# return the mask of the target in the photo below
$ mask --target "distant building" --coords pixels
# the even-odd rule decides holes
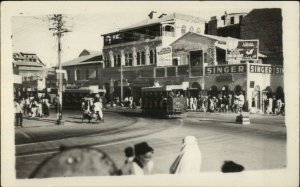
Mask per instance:
[[[78,57],[68,61],[62,63],[62,68],[67,71],[67,75],[66,79],[68,80],[68,84],[71,85],[79,85],[84,86],[87,84],[96,84],[100,86],[98,79],[99,77],[99,71],[104,68],[103,67],[103,60],[102,53],[98,51],[93,51],[84,49],[81,53],[80,53]]]
[[[262,61],[265,64],[283,65],[282,39],[282,20],[281,9],[277,8],[272,8],[270,9],[254,9],[248,13],[233,13],[229,14],[225,13],[219,21],[215,16],[206,24],[206,28],[205,33],[207,34],[220,36],[225,37],[232,37],[245,40],[250,39],[255,39],[260,41],[259,46],[259,51],[268,57]]]
[[[257,39],[261,42],[259,44],[260,48],[259,49],[261,53],[266,55],[267,57],[264,63],[266,64],[283,65],[282,29],[282,16],[281,9],[277,8],[270,9],[254,9],[242,20],[241,31],[241,39]]]
[[[45,64],[41,61],[37,55],[33,53],[26,53],[21,52],[17,53],[13,53],[13,69],[14,75],[19,75],[14,77],[19,77],[18,80],[19,78],[18,84],[15,85],[15,88],[18,88],[24,90],[28,89],[33,90],[33,89],[38,90],[46,89],[45,88],[45,81],[46,71],[45,73],[46,68]]]

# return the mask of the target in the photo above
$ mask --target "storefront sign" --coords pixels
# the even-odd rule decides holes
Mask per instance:
[[[228,49],[227,52],[227,59],[228,61],[243,60],[257,60],[258,58],[258,50],[259,44],[258,40],[239,40],[235,49]]]
[[[172,47],[170,46],[166,47],[158,47],[156,48],[157,58],[157,66],[167,66],[172,65]]]
[[[238,65],[232,65],[216,66],[211,66],[205,67],[205,73],[206,75],[215,74],[233,73],[245,73],[247,68],[246,65],[247,64],[240,64]]]
[[[283,67],[281,66],[272,66],[256,65],[250,65],[250,73],[258,73],[273,74],[283,74]]]
[[[223,75],[218,75],[216,78],[216,82],[224,82],[228,81],[233,82],[234,81],[233,76],[232,74],[227,74]]]

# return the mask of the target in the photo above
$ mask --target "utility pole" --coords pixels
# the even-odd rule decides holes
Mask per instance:
[[[122,103],[123,99],[123,68],[122,67],[123,65],[121,61],[121,74],[120,72],[121,76],[120,78],[121,80],[121,85],[120,83],[121,91],[121,96],[120,100]]]
[[[54,31],[53,36],[57,36],[58,42],[58,67],[59,69],[55,72],[57,72],[59,76],[59,80],[58,87],[59,87],[58,91],[59,101],[57,104],[57,120],[56,124],[59,125],[63,125],[64,123],[64,121],[62,119],[62,101],[63,83],[62,71],[61,60],[61,48],[62,50],[61,43],[61,38],[65,32],[70,32],[70,31],[64,28],[63,29],[64,23],[62,15],[63,14],[54,14],[53,16],[49,18],[52,22],[53,20],[53,27],[48,29]]]

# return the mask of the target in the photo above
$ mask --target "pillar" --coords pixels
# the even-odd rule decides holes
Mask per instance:
[[[136,49],[134,46],[132,49],[133,62],[132,66],[137,66],[137,54]]]
[[[77,81],[77,68],[75,68],[74,71],[74,81]]]
[[[148,45],[146,45],[145,48],[145,59],[146,57],[145,61],[145,65],[150,65],[150,50]]]
[[[125,55],[124,50],[122,50],[120,51],[121,55],[121,66],[125,66]]]
[[[110,67],[114,67],[114,60],[113,51],[109,51],[109,59]]]

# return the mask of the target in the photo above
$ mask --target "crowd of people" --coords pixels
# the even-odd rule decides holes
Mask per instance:
[[[224,95],[219,97],[213,96],[201,96],[195,97],[191,96],[186,98],[187,108],[189,110],[193,112],[209,112],[211,113],[218,112],[222,113],[233,112],[237,113],[243,111],[241,110],[245,110],[244,105],[245,107],[245,101],[244,97],[242,93],[238,95],[233,96],[231,95],[226,96]]]
[[[90,95],[85,96],[87,97],[82,98],[81,108],[83,113],[82,118],[82,123],[84,119],[88,119],[89,124],[92,119],[96,119],[96,121],[104,121],[103,110],[103,101],[99,94],[96,94],[95,97],[91,97]]]
[[[284,103],[282,98],[274,96],[273,97],[265,98],[264,101],[264,107],[265,105],[264,112],[266,114],[274,114],[278,115],[280,114],[285,115],[285,103]]]
[[[246,111],[248,110],[248,106],[242,93],[238,94],[240,95],[233,95],[235,96],[230,95],[226,96],[225,95],[217,97],[215,96],[201,96],[195,97],[191,96],[186,98],[187,108],[189,111],[196,112],[208,112],[212,113],[216,112],[221,113],[226,113],[231,112],[238,113],[242,111]],[[264,102],[264,107],[263,112],[266,114],[274,114],[278,115],[280,114],[284,115],[285,111],[285,105],[282,98],[273,96],[275,97],[270,97],[265,99]],[[251,103],[251,107],[255,107],[255,103]],[[252,102],[255,102],[255,98],[254,101]]]
[[[136,105],[134,101],[132,96],[126,96],[123,100],[122,102],[119,97],[115,96],[114,98],[113,96],[113,99],[110,104],[114,107],[117,106],[125,107],[128,108],[135,109],[136,107]]]
[[[15,126],[22,126],[23,121],[23,117],[36,118],[43,117],[47,117],[49,116],[50,104],[50,96],[46,94],[35,94],[37,95],[29,94],[31,95],[27,95],[19,97],[14,99],[15,119]]]

